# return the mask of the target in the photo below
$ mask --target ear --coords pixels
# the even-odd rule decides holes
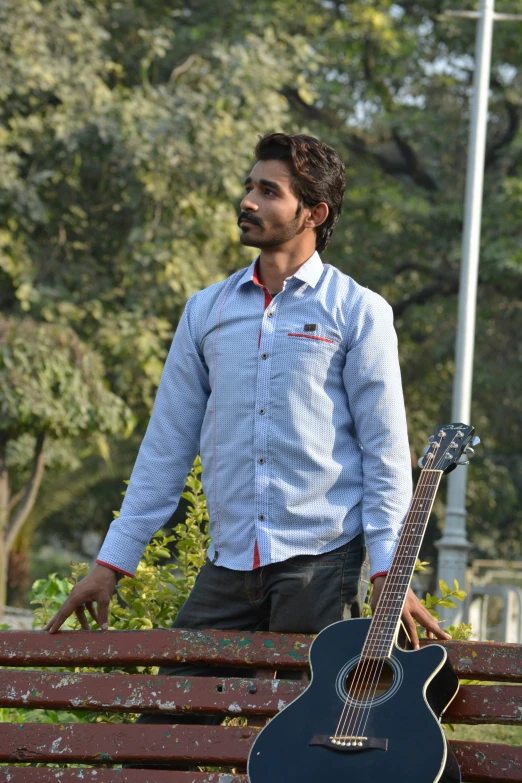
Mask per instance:
[[[304,225],[308,228],[315,229],[324,223],[328,216],[329,212],[329,206],[324,202],[320,202],[313,207],[308,209],[309,214],[305,221]]]

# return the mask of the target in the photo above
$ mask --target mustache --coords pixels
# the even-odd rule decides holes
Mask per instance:
[[[242,211],[239,216],[237,221],[239,225],[242,220],[246,220],[252,223],[253,224],[260,226],[262,225],[261,221],[257,218],[253,216],[248,213]]]

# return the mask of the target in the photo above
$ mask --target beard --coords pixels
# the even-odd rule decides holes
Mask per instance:
[[[294,238],[301,230],[299,223],[299,217],[297,214],[294,219],[287,223],[275,225],[267,228],[257,223],[242,229],[240,237],[240,242],[245,246],[255,247],[260,249],[276,247],[284,244]]]

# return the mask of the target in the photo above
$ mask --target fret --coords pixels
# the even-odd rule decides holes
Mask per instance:
[[[396,634],[403,606],[409,586],[434,500],[442,475],[442,471],[431,471],[423,470],[404,523],[394,557],[387,576],[384,590],[373,618],[362,653],[363,657],[371,652],[371,656],[389,655],[392,644]]]

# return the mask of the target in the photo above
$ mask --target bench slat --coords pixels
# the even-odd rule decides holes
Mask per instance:
[[[71,710],[80,709],[117,712],[179,712],[183,711],[211,713],[222,713],[232,716],[239,715],[274,715],[304,691],[306,682],[271,679],[255,679],[132,675],[122,674],[56,673],[49,672],[0,670],[0,707],[50,708]]]
[[[43,631],[5,631],[0,633],[0,666],[102,666],[171,665],[182,661],[220,665],[267,667],[282,669],[305,669],[308,665],[308,653],[312,638],[306,635],[182,630],[155,630],[148,631],[116,631],[100,632],[66,631],[52,635]],[[471,679],[505,682],[522,680],[522,645],[481,642],[446,642],[444,645],[459,676]]]
[[[448,723],[470,724],[474,725],[487,724],[516,725],[522,726],[522,686],[510,685],[461,685],[458,694],[449,706],[443,718],[443,722]]]
[[[147,631],[111,631],[103,632],[63,631],[53,634],[42,631],[5,631],[0,634],[0,666],[70,666],[93,665],[102,666],[173,665],[182,661],[205,664],[287,668],[298,669],[308,667],[308,653],[311,640],[309,636],[289,634],[248,633],[232,631],[202,631],[175,629],[166,630],[155,629]]]
[[[306,682],[271,679],[260,679],[179,677],[115,674],[62,673],[0,670],[0,707],[48,708],[69,710],[82,709],[123,713],[128,712],[162,712],[221,713],[225,715],[262,715],[273,716],[303,692],[306,687]],[[522,725],[522,687],[510,685],[463,685],[445,715],[445,722],[479,724],[490,723]]]
[[[209,765],[215,764],[244,765],[251,745],[257,733],[253,728],[166,725],[162,726],[141,725],[83,724],[0,724],[0,761],[10,762],[97,763],[138,763],[153,758],[160,762],[181,761]],[[470,783],[508,783],[522,780],[522,746],[516,747],[500,744],[451,741],[462,768],[464,780]]]
[[[102,764],[119,763],[138,763],[152,759],[158,763],[181,761],[205,765],[230,765],[245,764],[249,749],[257,731],[250,727],[226,727],[218,726],[166,725],[76,724],[0,723],[0,762],[98,763]]]
[[[518,747],[494,743],[475,743],[459,741],[450,741],[460,765],[465,783],[510,783],[515,782],[519,783],[522,779],[522,745]]]
[[[55,768],[10,766],[0,768],[0,783],[248,783],[247,775],[234,775],[229,773],[203,772],[188,772],[161,770],[142,770],[71,768]]]

